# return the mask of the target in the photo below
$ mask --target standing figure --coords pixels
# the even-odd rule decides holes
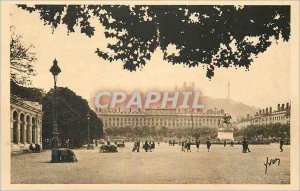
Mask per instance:
[[[233,148],[233,144],[234,144],[232,140],[230,143],[231,148],[232,146]]]
[[[246,138],[243,138],[242,147],[243,147],[242,152],[245,153],[247,152],[247,145]]]
[[[249,148],[249,143],[247,139],[246,140],[246,148],[248,152],[251,152]]]
[[[251,152],[249,148],[249,144],[247,139],[245,137],[243,140],[242,146],[243,144],[243,152],[242,150],[243,153],[250,152]]]
[[[184,153],[186,151],[188,147],[188,143],[186,139],[184,142]]]
[[[139,152],[140,148],[140,139],[138,139],[137,142],[137,152]]]
[[[148,142],[148,140],[146,140],[144,145],[144,149],[147,153],[150,148],[151,151],[150,146]]]
[[[227,144],[225,139],[224,142],[224,147],[226,147],[226,143]]]
[[[191,152],[191,142],[190,139],[187,143],[187,153],[188,151]]]
[[[185,151],[185,142],[183,140],[182,143],[181,141],[182,151]]]
[[[134,142],[134,146],[132,152],[133,152],[138,149],[138,145],[137,140]]]
[[[208,152],[209,152],[211,145],[211,143],[208,137],[207,142],[207,146]]]
[[[280,140],[280,152],[283,152],[283,147],[284,141],[282,137]]]
[[[197,138],[195,143],[196,143],[197,152],[199,152],[200,142],[199,138],[198,140]]]
[[[155,149],[155,143],[156,142],[152,141],[151,148],[154,149]]]

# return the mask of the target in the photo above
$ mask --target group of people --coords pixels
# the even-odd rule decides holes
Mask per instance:
[[[173,140],[169,140],[169,146],[175,146],[176,143],[174,139]]]
[[[182,151],[191,152],[191,144],[192,144],[190,140],[188,141],[186,140],[181,143],[182,149]]]
[[[153,141],[149,141],[147,139],[143,145],[143,149],[147,152],[149,151],[152,152],[152,149],[155,149],[155,142]],[[141,143],[140,139],[138,139],[134,142],[134,146],[132,152],[138,151],[137,152],[141,151],[140,150],[140,147]]]
[[[186,141],[182,141],[181,144],[181,150],[185,152],[185,151],[187,152],[191,152],[191,147],[192,143],[189,139],[189,141],[185,140]],[[198,139],[196,139],[195,143],[197,150],[197,152],[199,152],[200,146],[200,140]],[[207,146],[208,152],[209,152],[211,145],[211,143],[209,139],[207,139]]]
[[[35,144],[31,143],[29,146],[29,150],[33,152],[41,152],[42,150],[40,145],[39,144]]]
[[[245,138],[244,137],[242,144],[243,148],[242,152],[244,153],[251,152],[249,148],[249,144],[247,139]]]
[[[194,144],[196,145],[197,152],[199,152],[200,146],[200,140],[198,139],[197,138],[193,144],[191,141],[191,140],[180,141],[178,142],[181,147],[181,151],[186,152],[191,152],[191,145]],[[150,151],[151,152],[155,147],[155,142],[146,140],[142,147],[146,152]],[[251,152],[249,148],[249,143],[247,139],[248,138],[244,138],[242,142],[242,152],[244,153]],[[140,143],[141,145],[140,139],[138,139],[134,142],[134,146],[132,152],[136,152],[135,151],[139,152],[140,148]],[[211,142],[209,138],[207,138],[206,145],[207,147],[207,151],[210,152],[211,144]],[[283,146],[284,142],[283,139],[280,139],[280,152],[283,152]],[[169,142],[169,146],[171,146],[175,145],[175,140],[170,140]],[[234,142],[232,141],[230,141],[230,146],[232,147],[234,146]],[[227,143],[225,139],[224,143],[224,147],[226,147]]]
[[[233,147],[234,144],[232,140],[230,143],[231,148],[232,147]],[[225,139],[224,143],[224,147],[226,147],[227,143]]]
[[[185,151],[190,152],[191,152],[191,146],[192,144],[190,140],[189,141],[185,140],[186,141],[181,142],[181,150],[185,152]],[[250,152],[248,140],[245,137],[242,144],[243,146],[243,153]],[[209,138],[207,138],[206,144],[208,152],[210,151],[211,143]],[[197,150],[198,153],[200,146],[200,140],[198,139],[196,139],[195,143]],[[234,144],[232,140],[230,143],[231,148]],[[225,139],[224,143],[224,147],[226,147],[227,143]],[[280,149],[283,150],[281,145]]]

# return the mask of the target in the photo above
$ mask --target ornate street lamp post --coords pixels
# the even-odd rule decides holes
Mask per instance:
[[[88,132],[87,137],[88,144],[87,145],[87,149],[90,149],[90,142],[89,129],[89,122],[90,118],[90,114],[88,111],[87,115],[87,119],[88,121],[87,128]]]
[[[53,100],[53,124],[52,137],[53,135],[52,142],[52,148],[51,161],[52,163],[56,163],[60,161],[59,156],[59,149],[58,142],[59,142],[58,138],[59,132],[58,134],[57,121],[57,109],[56,90],[57,86],[56,88],[57,77],[58,75],[61,71],[57,64],[57,60],[56,59],[53,61],[53,65],[50,69],[50,73],[51,72],[54,78],[54,83]]]

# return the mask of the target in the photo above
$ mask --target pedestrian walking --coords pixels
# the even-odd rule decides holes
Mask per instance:
[[[209,152],[211,145],[211,143],[208,137],[207,139],[207,146],[208,152]]]
[[[243,147],[242,152],[245,153],[247,152],[247,145],[246,138],[243,138],[242,147]]]
[[[243,149],[242,153],[243,152],[244,153],[251,152],[249,148],[249,144],[247,139],[245,138],[244,138],[242,143]]]
[[[224,142],[224,147],[226,147],[226,143],[227,144],[225,139]]]
[[[234,144],[232,140],[230,143],[231,148],[232,146],[233,148],[233,144]]]
[[[155,149],[155,143],[156,142],[152,141],[151,148],[154,149]]]
[[[246,140],[246,148],[248,152],[251,152],[249,148],[249,143],[247,139]]]
[[[284,141],[282,137],[280,140],[280,152],[283,152],[283,147]]]
[[[134,152],[138,149],[138,145],[137,140],[134,142],[134,146],[132,152]]]
[[[196,143],[197,152],[199,152],[200,142],[199,138],[198,140],[197,138],[195,143]]]
[[[181,143],[182,149],[180,150],[185,151],[185,142],[183,140]]]
[[[140,148],[140,139],[138,139],[137,142],[137,152],[139,152]]]
[[[190,139],[187,143],[187,153],[188,151],[191,152],[191,142]]]
[[[149,143],[148,144],[148,140],[146,140],[144,145],[144,149],[147,153],[149,149],[151,152],[151,147]]]
[[[188,147],[188,143],[186,139],[184,142],[184,152],[187,151]]]

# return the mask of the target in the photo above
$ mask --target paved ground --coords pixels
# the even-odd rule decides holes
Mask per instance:
[[[250,145],[251,153],[241,153],[241,146],[236,144],[234,148],[228,145],[225,149],[222,145],[212,145],[211,151],[208,153],[205,145],[200,145],[200,151],[196,152],[195,146],[192,147],[192,153],[181,152],[179,146],[169,146],[166,144],[162,144],[156,148],[152,153],[147,153],[143,151],[139,153],[131,153],[132,143],[127,143],[125,148],[121,148],[118,153],[99,153],[98,149],[92,150],[74,150],[78,158],[79,162],[75,163],[61,163],[55,164],[49,163],[51,156],[51,151],[47,151],[43,153],[38,153],[15,155],[12,156],[12,170],[11,177],[12,183],[40,184],[51,183],[59,183],[63,184],[72,183],[82,184],[87,183],[93,184],[110,183],[140,183],[150,184],[154,183],[177,184],[187,183],[194,184],[240,183],[252,184],[256,183],[277,184],[286,184],[290,183],[290,173],[289,146],[284,146],[284,152],[279,152],[279,145]],[[273,158],[280,158],[281,161],[279,166],[275,165],[268,167],[268,173],[265,175],[265,167],[266,157]]]

